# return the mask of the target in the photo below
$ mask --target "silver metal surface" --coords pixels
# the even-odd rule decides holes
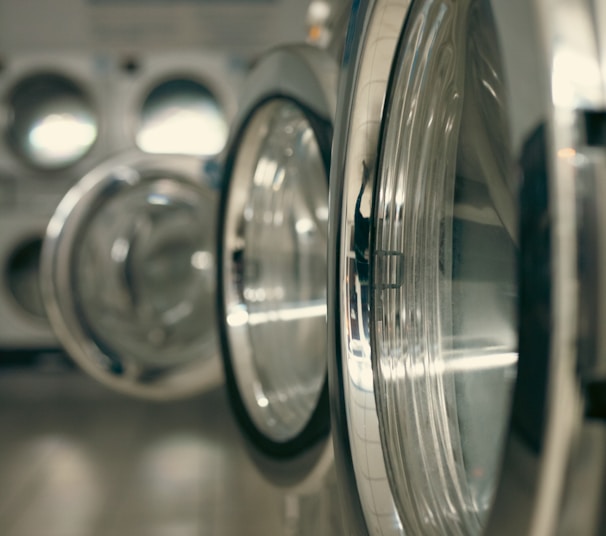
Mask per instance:
[[[503,472],[488,530],[495,534],[524,533],[536,535],[566,533],[567,523],[590,497],[570,493],[589,464],[596,474],[604,474],[604,444],[603,425],[594,426],[583,419],[587,378],[582,371],[601,329],[586,329],[584,319],[595,310],[593,295],[602,287],[597,253],[602,246],[591,247],[591,241],[603,235],[603,228],[597,221],[589,223],[581,213],[589,214],[581,207],[595,206],[598,196],[592,193],[591,169],[600,165],[590,153],[603,154],[604,148],[587,148],[580,121],[586,110],[603,110],[605,102],[597,49],[600,38],[596,28],[603,27],[603,21],[594,20],[597,2],[557,2],[537,4],[541,59],[544,71],[542,90],[545,100],[545,167],[548,172],[544,181],[548,194],[546,207],[537,206],[539,222],[551,222],[547,231],[550,243],[549,257],[539,258],[535,242],[522,249],[520,290],[533,296],[520,307],[520,356],[510,429],[503,465]],[[596,534],[601,507],[578,517],[574,532],[578,534]],[[549,302],[531,291],[533,284],[541,279],[548,281]],[[529,430],[528,405],[532,401],[535,412],[539,407],[543,412],[533,416]],[[538,390],[533,369],[539,371],[546,377]],[[600,491],[588,484],[587,495],[603,495],[604,480]],[[536,201],[529,189],[522,194],[522,203]],[[521,228],[521,237],[529,236],[534,228]],[[583,77],[579,79],[579,62],[583,63]],[[535,226],[545,234],[545,225],[540,223]],[[548,351],[536,353],[542,343]],[[602,360],[602,351],[596,351],[595,358]],[[515,72],[509,64],[508,71]]]
[[[335,353],[330,365],[335,445],[349,531],[361,534],[480,534],[514,534],[597,533],[604,487],[604,424],[587,422],[582,415],[597,377],[595,365],[604,358],[597,348],[600,319],[594,293],[601,288],[600,224],[590,215],[600,213],[596,180],[605,151],[601,137],[588,149],[583,130],[586,121],[603,121],[604,93],[599,55],[601,19],[590,22],[601,9],[591,2],[474,2],[448,33],[446,46],[437,45],[446,20],[466,3],[417,1],[408,20],[389,91],[390,102],[384,103],[391,64],[408,2],[376,2],[357,6],[346,47],[331,173],[331,223],[329,243],[329,341]],[[452,194],[453,182],[433,183],[445,171],[415,166],[424,160],[433,166],[444,165],[447,173],[483,179],[493,209],[475,215],[491,218],[520,249],[519,363],[511,403],[503,396],[498,419],[507,439],[503,443],[495,429],[492,446],[477,443],[476,455],[493,457],[487,470],[495,498],[484,503],[484,512],[475,527],[457,527],[456,495],[461,493],[456,459],[470,447],[456,442],[483,428],[483,411],[491,411],[472,388],[466,418],[428,425],[421,400],[393,400],[410,356],[437,351],[430,332],[449,321],[438,296],[448,296],[448,288],[432,286],[429,276],[436,267],[435,253],[448,257],[448,233],[442,236],[430,226],[440,221],[423,214]],[[511,314],[495,315],[511,299],[479,287],[453,299],[455,307],[477,296],[476,305],[449,318],[468,321],[477,334],[501,338],[514,364],[517,344],[511,340]],[[463,51],[473,50],[473,23],[480,15],[478,65],[457,64]],[[409,385],[401,396],[414,397],[434,381],[435,363],[425,360],[419,370],[427,377],[419,392]],[[466,202],[445,212],[446,217],[468,217],[485,203]],[[461,89],[467,67],[491,95]],[[409,425],[422,433],[410,451],[392,440],[400,434],[411,442]],[[447,403],[449,415],[455,409],[442,385],[434,394],[432,404]],[[416,77],[414,70],[432,64],[433,53],[445,60],[441,67]],[[579,487],[589,465],[597,475],[584,491]],[[398,227],[398,203],[413,212]],[[443,470],[432,456],[442,448],[446,455]],[[423,45],[423,23],[437,33]],[[459,123],[458,148],[446,142]],[[505,375],[491,391],[508,392]],[[521,216],[514,199],[522,178]],[[478,244],[486,258],[503,253]],[[469,257],[494,282],[497,274]],[[465,252],[464,243],[455,243],[452,257]],[[424,498],[422,479],[436,488]],[[448,100],[441,92],[451,95],[453,116],[448,118]],[[406,297],[398,313],[395,294]],[[461,506],[462,515],[473,514],[473,507]],[[419,330],[415,341],[399,338],[414,333]],[[419,463],[430,464],[415,477]],[[375,191],[376,171],[383,185]],[[381,218],[395,218],[383,228]],[[431,86],[413,94],[425,81]],[[503,461],[495,449],[504,448]],[[440,527],[439,515],[449,520]],[[491,17],[497,31],[489,30]]]
[[[229,410],[224,389],[214,389],[191,400],[157,404],[125,397],[110,391],[78,372],[48,369],[44,370],[0,370],[0,475],[0,532],[5,536],[268,536],[333,536],[340,535],[334,473],[313,476],[293,489],[274,485],[265,480],[250,459]]]
[[[112,107],[110,119],[107,126],[110,135],[111,151],[122,151],[127,148],[135,148],[146,110],[145,106],[150,95],[164,84],[177,80],[185,80],[205,88],[215,101],[218,109],[228,126],[235,117],[238,107],[238,100],[248,68],[249,57],[229,54],[221,50],[207,50],[202,53],[198,49],[175,50],[169,49],[157,54],[133,54],[121,57],[110,54],[105,60],[115,69],[114,61],[118,64],[132,61],[136,69],[131,72],[122,69],[121,76],[112,73],[109,81],[111,90]],[[184,152],[193,145],[191,140],[201,135],[194,136],[193,132],[182,132],[180,136],[185,147]],[[174,149],[170,152],[178,152]]]
[[[101,75],[87,58],[77,51],[67,51],[59,55],[54,55],[45,50],[34,53],[25,53],[11,58],[10,63],[6,63],[0,77],[0,127],[2,131],[0,138],[0,159],[2,163],[0,173],[0,199],[6,199],[0,206],[0,259],[3,275],[9,258],[23,243],[32,239],[42,239],[49,219],[61,198],[73,183],[95,165],[108,151],[104,117],[108,115],[108,93],[107,78]],[[11,108],[10,96],[22,81],[42,73],[46,73],[60,76],[70,80],[81,89],[90,101],[94,113],[99,119],[99,133],[93,146],[85,155],[70,166],[52,170],[37,169],[23,159],[11,146],[7,130],[10,126]],[[52,348],[57,346],[57,341],[46,319],[33,318],[11,298],[11,291],[4,276],[0,284],[0,348],[15,349]]]
[[[238,132],[237,125],[241,124],[259,102],[274,96],[285,96],[300,102],[320,117],[329,119],[334,118],[337,103],[338,61],[322,50],[310,45],[287,45],[272,50],[264,56],[246,78],[246,85],[240,96],[237,117],[233,120],[229,146],[233,143]]]
[[[391,496],[381,447],[373,384],[369,323],[369,222],[375,169],[377,164],[380,127],[390,69],[402,24],[409,8],[409,1],[379,1],[355,4],[349,27],[340,82],[339,106],[335,126],[330,184],[329,287],[328,302],[329,358],[332,416],[336,462],[344,500],[344,517],[349,534],[397,534],[402,532],[402,526]]]
[[[94,377],[119,390],[133,395],[161,399],[188,395],[214,385],[220,380],[220,367],[217,355],[214,306],[216,195],[207,184],[202,159],[185,156],[158,156],[130,153],[112,159],[87,174],[62,200],[48,226],[41,261],[41,286],[49,320],[62,344],[76,361]]]
[[[252,58],[267,48],[288,40],[305,38],[305,2],[286,0],[282,2],[198,2],[190,3],[156,2],[152,8],[138,2],[90,2],[86,0],[58,0],[50,4],[42,0],[32,0],[24,4],[8,0],[0,0],[0,127],[3,131],[0,141],[0,262],[2,270],[14,250],[30,239],[42,237],[49,219],[60,200],[74,183],[105,158],[134,147],[143,103],[155,86],[174,77],[191,79],[204,85],[216,98],[227,121],[233,119],[243,78]],[[23,78],[40,73],[57,74],[69,78],[89,97],[95,114],[99,119],[98,138],[88,155],[74,165],[58,171],[36,170],[21,160],[8,145],[4,130],[10,117],[7,106],[9,93]],[[13,300],[5,277],[0,283],[0,350],[53,348],[59,344],[47,321],[33,318]],[[189,135],[189,145],[195,136]]]
[[[256,55],[279,43],[304,41],[305,35],[305,13],[309,2],[297,0],[240,0],[225,2],[202,0],[194,2],[175,2],[171,0],[156,0],[152,6],[138,0],[55,0],[52,5],[42,0],[30,0],[27,4],[5,0],[0,1],[0,50],[9,55],[26,50],[74,50],[148,54],[154,55],[171,50],[185,49],[203,51],[220,49],[231,53]]]

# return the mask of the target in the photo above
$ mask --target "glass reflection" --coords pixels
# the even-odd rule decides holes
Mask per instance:
[[[415,4],[399,54],[399,67],[393,93],[377,199],[373,280],[375,377],[381,433],[390,482],[405,530],[415,534],[479,534],[487,519],[496,484],[517,361],[516,303],[517,207],[516,203],[517,173],[511,161],[500,55],[489,2],[464,2],[456,5],[439,0],[429,0]]]
[[[262,107],[248,126],[241,143],[242,147],[255,147],[253,155],[244,149],[235,166],[230,194],[238,201],[237,192],[246,192],[246,198],[239,207],[231,206],[240,248],[231,253],[234,303],[228,303],[226,322],[233,330],[245,328],[250,346],[250,362],[244,363],[244,353],[236,346],[232,348],[237,382],[256,426],[275,441],[287,441],[301,432],[315,409],[324,382],[326,366],[326,256],[328,187],[325,166],[313,128],[303,111],[290,102],[277,100]],[[232,331],[232,344],[237,345],[237,333]]]
[[[228,134],[228,125],[224,114],[217,100],[207,88],[193,80],[183,79],[175,79],[163,83],[153,89],[144,102],[136,139],[139,149],[149,153],[206,155],[218,154],[224,147]]]
[[[128,366],[131,359],[133,364],[159,368],[193,361],[207,354],[214,341],[213,321],[208,303],[212,301],[214,269],[213,234],[207,231],[213,226],[212,215],[202,210],[205,200],[194,186],[159,177],[104,201],[80,234],[80,244],[74,256],[75,276],[80,308],[89,330],[108,355],[116,358],[115,366]]]
[[[67,78],[49,74],[34,76],[23,81],[14,88],[10,101],[11,120],[8,132],[9,141],[16,153],[33,166],[45,169],[61,168],[75,163],[89,151],[97,138],[98,130],[97,118],[91,105],[82,90]]]

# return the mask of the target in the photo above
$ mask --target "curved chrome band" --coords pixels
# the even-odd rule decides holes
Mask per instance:
[[[329,276],[328,312],[329,350],[336,352],[329,356],[329,368],[336,463],[345,502],[345,519],[351,534],[395,534],[402,529],[392,497],[384,491],[389,489],[379,436],[379,426],[375,404],[368,318],[369,312],[369,222],[371,215],[371,200],[377,163],[381,118],[391,66],[399,36],[410,4],[408,0],[396,1],[379,0],[372,2],[355,4],[350,21],[340,81],[339,107],[336,119],[330,182]]]
[[[337,96],[337,83],[338,67],[335,60],[326,52],[309,45],[290,45],[271,50],[259,62],[247,78],[240,101],[238,112],[234,121],[228,146],[232,148],[241,130],[240,126],[259,103],[270,98],[284,96],[302,104],[322,118],[332,121],[335,115]]]
[[[81,236],[106,203],[149,187],[149,196],[160,208],[173,196],[188,204],[191,213],[204,215],[193,219],[206,228],[192,230],[214,240],[215,193],[207,184],[203,170],[203,161],[195,157],[171,155],[146,155],[134,152],[121,155],[95,168],[70,190],[59,205],[48,226],[41,258],[41,286],[49,320],[63,346],[76,362],[93,377],[116,390],[138,397],[161,400],[189,396],[219,384],[222,377],[213,328],[214,320],[201,327],[204,337],[199,346],[188,331],[187,350],[182,359],[176,360],[173,352],[162,351],[163,340],[152,344],[156,349],[155,354],[138,358],[124,351],[124,341],[111,339],[113,334],[101,329],[82,312],[82,296],[79,292],[77,271],[83,269],[75,262],[82,250]],[[143,258],[131,259],[133,244],[124,243],[122,250],[115,249],[123,238],[115,236],[110,256],[123,255],[120,259],[126,286],[133,268],[130,262],[148,262]],[[208,251],[202,251],[199,256],[190,260],[192,265],[203,263],[197,269],[206,274],[214,271],[213,259],[208,259]],[[166,319],[168,329],[181,319],[183,313],[201,313],[199,309],[178,311],[174,310],[175,317]],[[213,300],[205,300],[209,303],[201,303],[204,319],[214,317]],[[164,230],[168,235],[159,237],[162,243],[173,238],[174,230],[170,221]],[[197,293],[197,286],[190,291]]]
[[[563,527],[580,534],[596,534],[600,514],[599,500],[604,496],[604,425],[588,423],[583,417],[583,406],[591,402],[589,385],[603,382],[604,352],[597,347],[588,353],[578,341],[602,345],[598,329],[602,299],[595,300],[595,291],[603,288],[600,256],[602,228],[598,219],[583,216],[600,213],[599,175],[603,175],[604,145],[587,148],[586,124],[604,111],[604,71],[599,62],[604,38],[590,23],[591,13],[599,13],[597,28],[604,28],[604,8],[582,2],[500,2],[485,2],[493,12],[502,51],[513,161],[524,177],[522,192],[520,290],[520,357],[508,436],[493,509],[484,533],[548,535]],[[376,357],[372,355],[369,275],[374,259],[369,237],[373,222],[373,188],[379,150],[379,134],[389,70],[409,2],[374,2],[356,5],[350,27],[341,82],[341,99],[337,117],[331,178],[331,221],[329,255],[329,343],[336,353],[329,363],[336,455],[351,533],[404,534],[386,474],[376,406]],[[591,469],[595,472],[586,491],[580,484]]]

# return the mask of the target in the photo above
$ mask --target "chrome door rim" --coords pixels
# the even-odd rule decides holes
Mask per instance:
[[[393,59],[400,33],[410,4],[409,0],[394,1],[377,0],[368,3],[355,5],[351,16],[339,83],[340,91],[333,147],[330,186],[329,282],[328,305],[329,349],[329,371],[336,465],[344,500],[344,519],[350,532],[356,534],[401,534],[402,527],[392,497],[382,494],[379,501],[372,500],[373,487],[380,482],[387,486],[387,474],[379,438],[379,424],[375,409],[368,315],[368,292],[361,289],[364,285],[368,290],[369,231],[365,226],[370,217],[370,203],[377,160],[381,118]],[[350,430],[353,411],[363,416],[360,429]],[[343,289],[345,281],[350,281],[347,291]],[[367,275],[359,276],[358,267]]]
[[[64,348],[83,370],[102,383],[125,394],[148,399],[165,400],[190,396],[221,383],[221,370],[216,344],[213,340],[198,360],[173,367],[168,366],[156,378],[146,379],[146,368],[139,366],[126,366],[124,370],[115,370],[103,344],[97,341],[83,321],[78,308],[78,298],[74,292],[72,259],[77,248],[76,241],[83,224],[88,224],[87,219],[100,198],[118,193],[160,175],[174,181],[174,187],[179,188],[181,184],[189,189],[193,189],[212,206],[216,203],[215,193],[205,182],[202,160],[196,157],[173,155],[146,155],[137,151],[117,156],[94,169],[72,188],[60,203],[48,226],[41,257],[41,288],[49,320]]]

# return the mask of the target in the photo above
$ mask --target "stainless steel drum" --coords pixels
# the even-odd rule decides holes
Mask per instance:
[[[606,31],[606,11],[599,2],[452,0],[376,1],[357,5],[347,41],[331,173],[328,312],[336,451],[350,532],[358,534],[458,535],[499,534],[597,534],[605,529],[603,508],[606,485],[606,441],[604,393],[606,362],[602,332],[604,226],[600,216],[606,155],[606,73],[603,54]]]
[[[312,46],[302,45],[277,49],[265,56],[251,73],[242,100],[239,119],[235,123],[226,167],[219,219],[218,292],[219,321],[227,385],[235,413],[244,432],[256,451],[269,458],[291,458],[308,454],[311,448],[319,444],[314,451],[322,451],[329,428],[328,396],[326,374],[326,253],[328,229],[328,175],[332,126],[336,97],[337,64],[329,54]],[[317,462],[314,454],[307,457],[311,466]],[[289,465],[287,478],[297,477]]]
[[[41,286],[48,317],[62,345],[83,369],[102,382],[122,392],[147,398],[166,399],[184,396],[218,384],[221,378],[220,363],[218,359],[215,322],[215,220],[216,194],[208,184],[201,159],[191,156],[146,155],[134,152],[114,158],[94,169],[70,190],[59,205],[48,226],[41,257]]]

